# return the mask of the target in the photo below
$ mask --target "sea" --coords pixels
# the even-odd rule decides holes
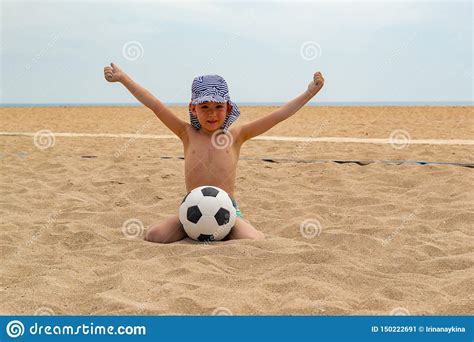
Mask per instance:
[[[472,101],[456,101],[434,102],[414,101],[406,102],[400,101],[402,102],[318,102],[305,104],[307,106],[473,106],[474,102]],[[140,107],[144,105],[134,102],[136,103],[0,103],[0,107],[65,107],[88,106],[95,106],[97,107],[104,106]],[[235,102],[240,106],[280,106],[286,103],[284,102]],[[177,103],[164,103],[169,106],[187,106],[189,102],[183,103],[185,102]]]

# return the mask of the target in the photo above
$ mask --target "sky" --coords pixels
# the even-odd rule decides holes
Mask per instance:
[[[434,1],[380,1],[230,2],[226,1],[212,2],[93,1],[1,1],[1,64],[0,103],[138,103],[121,84],[106,82],[103,77],[103,67],[114,62],[132,78],[165,103],[185,103],[189,101],[191,84],[194,77],[206,74],[219,74],[225,78],[229,86],[231,99],[235,102],[286,102],[304,92],[315,71],[321,71],[325,78],[325,86],[311,102],[376,102],[419,101],[424,102],[473,101],[472,45],[472,2]]]

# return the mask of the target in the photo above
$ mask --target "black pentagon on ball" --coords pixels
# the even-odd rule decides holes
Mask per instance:
[[[219,192],[218,190],[212,187],[206,187],[202,189],[201,190],[201,191],[204,197],[205,196],[217,197],[217,196]]]
[[[187,210],[187,220],[193,223],[197,223],[202,216],[202,214],[198,206],[194,205],[196,206],[190,206]]]
[[[219,226],[229,223],[230,213],[227,209],[221,208],[220,208],[216,214],[214,216],[216,220],[219,225]]]
[[[212,235],[204,234],[200,234],[197,239],[199,240],[197,241],[213,241],[214,239],[214,235],[210,234]]]

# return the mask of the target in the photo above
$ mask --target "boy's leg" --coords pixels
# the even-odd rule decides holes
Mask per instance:
[[[169,243],[177,241],[184,239],[187,235],[183,228],[178,216],[176,215],[163,221],[158,224],[152,225],[148,230],[146,235],[145,240],[152,242],[163,243]]]
[[[237,217],[235,224],[228,236],[229,239],[248,239],[261,240],[265,239],[264,234],[256,229],[247,221],[241,218]]]

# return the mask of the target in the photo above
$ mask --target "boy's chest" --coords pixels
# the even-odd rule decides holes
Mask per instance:
[[[193,166],[201,164],[205,165],[209,167],[213,165],[217,167],[222,167],[234,165],[238,159],[239,149],[229,136],[222,135],[213,137],[201,136],[197,134],[191,136],[188,143],[184,146],[185,160],[186,165],[193,165]]]

